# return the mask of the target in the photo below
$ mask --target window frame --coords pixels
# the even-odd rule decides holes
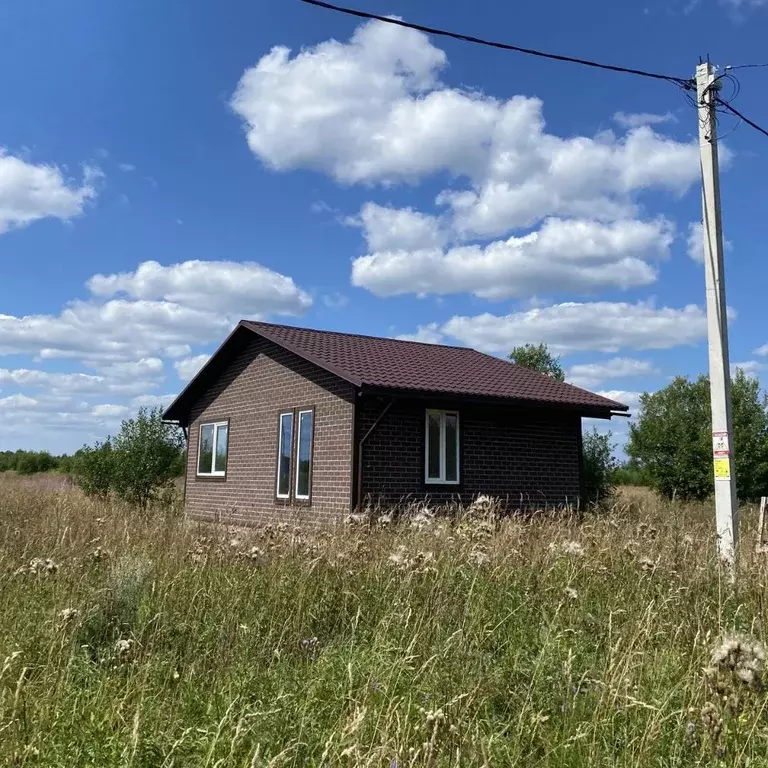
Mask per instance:
[[[294,473],[294,449],[296,432],[294,428],[295,424],[295,409],[281,411],[278,415],[277,456],[275,487],[275,498],[281,501],[290,501],[291,497],[293,475]],[[280,472],[281,460],[283,456],[283,417],[290,416],[292,420],[291,427],[290,441],[291,445],[288,455],[289,460],[288,483],[288,489],[286,493],[280,494]]]
[[[461,484],[461,420],[459,411],[454,409],[425,409],[424,428],[424,483],[431,486],[440,485],[457,486]],[[429,472],[429,418],[436,415],[440,417],[439,461],[440,471],[439,477],[430,477]],[[456,436],[455,440],[456,458],[456,480],[446,480],[446,456],[447,452],[446,433],[446,415],[456,416]]]
[[[296,414],[295,421],[297,425],[295,441],[295,459],[294,464],[295,468],[293,488],[293,499],[299,502],[308,503],[311,499],[314,445],[315,407],[296,408]],[[309,467],[307,495],[299,495],[299,470],[301,438],[301,416],[308,413],[311,415],[311,420],[309,442]]]
[[[219,419],[208,421],[201,421],[198,431],[198,442],[196,456],[196,478],[205,479],[224,480],[227,476],[229,448],[230,426],[230,418],[219,418]],[[209,472],[200,472],[200,456],[203,442],[202,437],[203,428],[208,426],[213,426],[213,441],[212,446],[211,469]],[[215,470],[216,458],[216,452],[219,430],[222,427],[226,427],[227,431],[226,450],[225,465],[223,470]]]

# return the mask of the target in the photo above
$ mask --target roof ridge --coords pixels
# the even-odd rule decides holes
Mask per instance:
[[[275,328],[285,328],[293,330],[305,331],[309,331],[317,333],[377,340],[380,341],[387,341],[400,343],[426,345],[432,347],[440,347],[452,349],[461,349],[483,354],[472,347],[461,345],[454,345],[437,343],[373,335],[324,329],[306,327],[277,323],[273,323],[244,319],[243,322]]]

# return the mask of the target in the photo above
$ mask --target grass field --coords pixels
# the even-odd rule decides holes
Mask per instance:
[[[0,766],[611,766],[768,765],[768,723],[762,677],[767,562],[753,551],[754,511],[745,511],[740,590],[732,594],[716,575],[710,508],[659,503],[650,493],[625,494],[610,515],[577,521],[543,515],[531,521],[495,521],[481,509],[465,521],[420,520],[420,526],[346,527],[335,533],[273,528],[248,531],[196,526],[171,516],[144,520],[124,508],[88,502],[75,491],[40,488],[0,477]],[[713,661],[713,654],[731,634],[749,638],[723,647]]]

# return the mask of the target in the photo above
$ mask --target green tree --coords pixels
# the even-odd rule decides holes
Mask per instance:
[[[109,496],[114,484],[115,466],[115,455],[112,444],[111,439],[107,438],[105,442],[98,442],[93,446],[85,446],[76,452],[72,458],[72,472],[75,483],[81,488],[86,495],[103,499]]]
[[[631,424],[627,453],[636,466],[646,471],[654,487],[667,497],[675,496],[685,499],[705,499],[713,492],[713,473],[709,379],[702,375],[694,381],[679,376],[662,390],[641,396],[641,409],[636,424]],[[766,397],[760,393],[758,381],[738,369],[732,385],[733,413],[733,445],[738,494],[742,499],[752,500],[764,494],[768,488],[768,419],[766,415]]]
[[[524,367],[546,374],[559,381],[564,381],[565,375],[559,357],[553,356],[549,351],[547,345],[543,343],[536,345],[528,343],[524,345],[513,348],[508,357],[513,362]]]
[[[614,482],[613,477],[616,464],[611,443],[611,433],[601,434],[594,427],[591,431],[584,433],[582,440],[582,456],[583,478],[585,501],[590,504],[602,503],[608,501],[614,492]]]
[[[167,488],[178,474],[179,462],[184,446],[184,439],[180,428],[162,421],[162,409],[157,408],[149,410],[141,408],[136,418],[123,421],[118,435],[113,439],[114,463],[113,488],[119,497],[144,510],[160,491]]]

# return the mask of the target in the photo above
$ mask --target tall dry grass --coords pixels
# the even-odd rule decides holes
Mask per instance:
[[[0,481],[0,766],[63,766],[663,766],[768,764],[768,723],[762,681],[766,556],[751,554],[747,516],[739,591],[732,593],[717,578],[710,508],[659,503],[651,494],[621,501],[610,515],[578,521],[543,515],[527,521],[497,521],[480,509],[471,519],[447,521],[422,516],[414,526],[348,527],[331,532],[273,528],[245,531],[193,525],[173,516],[144,519],[121,507],[91,503],[76,492],[42,490]],[[724,645],[714,660],[713,653],[729,634],[751,638]]]

